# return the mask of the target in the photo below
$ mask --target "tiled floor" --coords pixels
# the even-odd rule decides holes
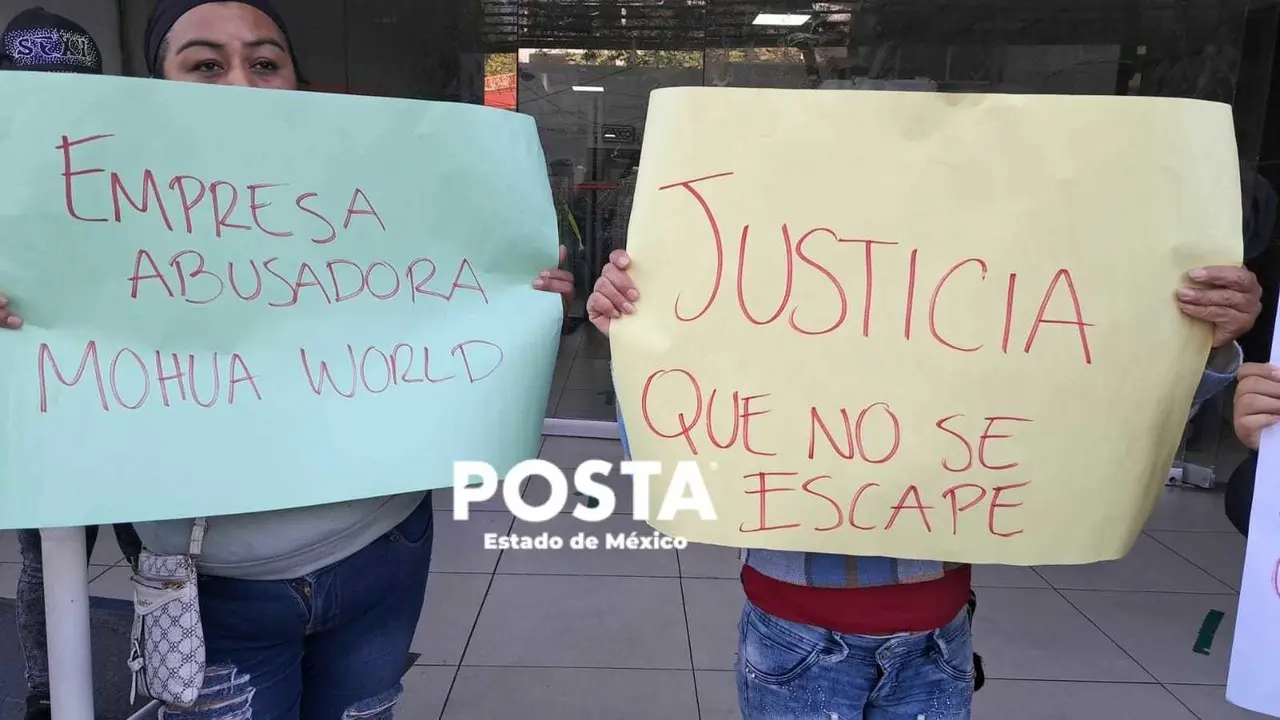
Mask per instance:
[[[616,417],[609,366],[609,346],[603,336],[587,323],[583,323],[570,334],[562,337],[554,373],[547,411],[547,417],[613,421]]]
[[[465,523],[451,520],[449,491],[438,492],[434,569],[413,650],[422,655],[405,680],[406,692],[398,717],[413,720],[569,718],[574,719],[730,720],[737,717],[733,666],[738,611],[742,602],[735,551],[701,545],[678,551],[485,551],[482,534],[521,528],[511,515],[493,504]],[[1244,544],[1224,518],[1220,494],[1174,488],[1167,492],[1132,554],[1120,561],[1081,568],[980,567],[974,574],[980,597],[975,643],[987,662],[989,685],[977,695],[975,718],[982,720],[1237,720],[1262,717],[1227,705],[1224,690]],[[94,557],[93,594],[126,598],[129,584],[107,531]],[[586,457],[618,457],[619,449],[613,441],[547,438],[542,456],[567,467]],[[0,533],[0,590],[12,594],[19,561],[13,533]],[[1227,613],[1208,656],[1192,652],[1203,618],[1213,609]],[[587,529],[567,514],[543,530],[565,534]],[[641,529],[629,517],[620,515],[593,532]],[[542,487],[524,489],[531,499]]]

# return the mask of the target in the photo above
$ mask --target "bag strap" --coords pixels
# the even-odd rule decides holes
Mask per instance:
[[[194,558],[201,554],[204,537],[208,526],[207,518],[202,517],[194,520],[191,532],[188,551],[188,555]]]

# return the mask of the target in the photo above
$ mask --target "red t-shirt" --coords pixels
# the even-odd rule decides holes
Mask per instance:
[[[945,626],[953,620],[968,601],[971,584],[971,566],[963,565],[932,581],[864,588],[823,588],[794,585],[771,578],[745,565],[741,577],[746,596],[752,604],[766,612],[782,619],[847,634],[882,636],[908,632],[928,632]]]

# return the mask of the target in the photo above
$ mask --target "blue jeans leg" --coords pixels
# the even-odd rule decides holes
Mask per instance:
[[[350,558],[334,566],[320,595],[341,601],[332,620],[308,637],[304,662],[303,720],[390,720],[395,703],[402,692],[401,679],[406,671],[411,642],[422,612],[432,550],[433,525],[431,498],[429,494],[417,510],[394,530]]]
[[[200,577],[200,600],[207,647],[207,672],[199,700],[192,709],[164,709],[160,720],[389,720],[401,690],[400,680],[407,667],[409,647],[422,609],[430,562],[433,528],[430,496],[399,526],[350,557],[310,575],[286,581],[251,581],[205,576]]]
[[[879,637],[842,634],[773,617],[748,602],[739,625],[739,655],[737,671],[741,714],[744,720],[970,720],[974,673],[970,624],[966,608],[946,626],[935,631]]]

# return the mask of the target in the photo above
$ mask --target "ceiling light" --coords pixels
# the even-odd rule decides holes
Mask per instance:
[[[591,92],[600,93],[604,92],[604,88],[600,86],[572,86],[572,90],[576,92]]]
[[[759,13],[753,21],[753,25],[792,27],[797,27],[806,24],[811,18],[811,14],[787,13]]]

